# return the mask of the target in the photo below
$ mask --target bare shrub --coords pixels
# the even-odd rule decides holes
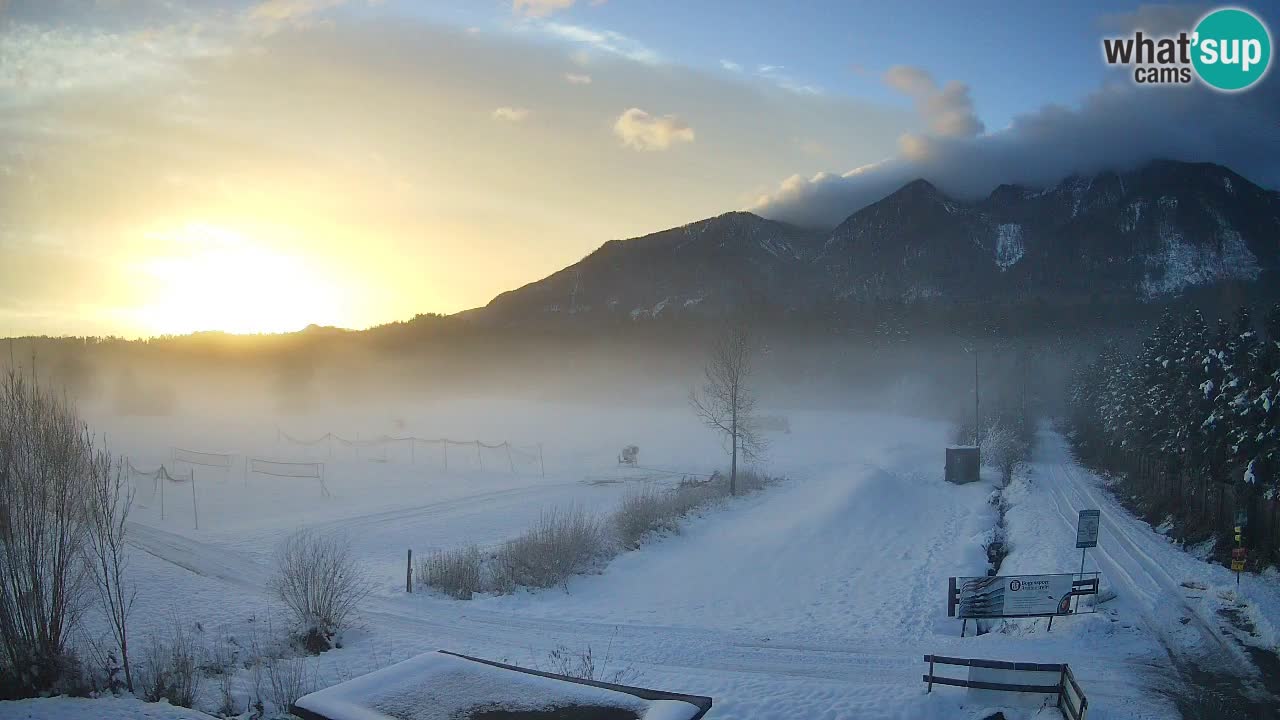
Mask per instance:
[[[569,577],[586,571],[607,555],[606,535],[600,522],[579,508],[573,507],[564,510],[554,509],[542,513],[537,523],[522,535],[503,544],[496,557],[495,579],[498,589],[508,591],[518,586],[545,588],[561,585],[567,591]]]
[[[631,684],[641,679],[641,673],[629,665],[611,665],[611,650],[614,638],[612,636],[603,657],[598,659],[590,644],[576,651],[560,643],[547,654],[547,667],[546,671],[569,677],[585,680],[618,684]]]
[[[125,482],[123,468],[119,465],[112,467],[110,457],[104,453],[97,453],[89,479],[89,513],[91,524],[86,545],[86,560],[97,591],[100,606],[110,625],[123,672],[125,684],[130,691],[134,690],[129,648],[128,621],[136,596],[136,588],[126,580],[125,573],[127,566],[126,544],[128,520],[134,497],[134,490]]]
[[[344,628],[351,613],[370,590],[370,581],[356,563],[348,539],[342,534],[319,535],[305,530],[292,534],[277,550],[274,575],[271,582],[271,590],[293,613],[298,632],[308,652],[319,653],[330,648],[335,637]]]
[[[109,639],[104,637],[100,638],[85,634],[73,643],[82,658],[82,669],[88,683],[91,687],[115,694],[125,691],[126,687],[122,668],[115,649]]]
[[[611,516],[610,521],[618,541],[625,547],[633,547],[639,544],[645,536],[652,532],[677,530],[678,526],[675,519],[684,513],[675,501],[674,491],[664,490],[651,484],[627,492]]]
[[[32,694],[54,688],[63,670],[73,665],[67,642],[91,594],[85,592],[88,579],[83,551],[90,532],[90,489],[94,475],[110,469],[109,455],[94,448],[92,436],[71,407],[52,393],[9,371],[0,384],[0,672],[0,694],[11,696]]]
[[[465,547],[442,551],[438,551],[419,561],[417,572],[418,582],[422,585],[439,590],[459,599],[471,599],[474,593],[483,592],[483,555],[477,546],[471,545]]]
[[[291,707],[298,699],[314,690],[315,686],[314,674],[309,671],[306,661],[301,658],[274,658],[266,661],[265,666],[269,682],[270,700],[274,704],[277,713],[288,713]]]
[[[617,539],[623,547],[637,547],[645,536],[654,532],[671,532],[679,530],[679,519],[704,506],[732,495],[729,478],[718,472],[703,480],[685,476],[675,488],[663,489],[650,485],[627,493],[611,517],[611,524]],[[737,493],[758,492],[775,480],[759,470],[740,468],[736,485]]]
[[[685,477],[672,491],[671,506],[681,517],[701,507],[723,499],[729,497],[728,478],[718,472],[706,479],[699,479],[695,477]]]
[[[229,637],[223,635],[213,644],[203,668],[206,675],[211,677],[216,682],[218,693],[219,707],[216,714],[225,717],[230,717],[238,714],[233,689],[234,674],[237,666],[238,649]]]
[[[775,481],[776,479],[756,468],[739,469],[737,484],[737,488],[740,493],[749,493],[763,490],[769,484]]]
[[[142,657],[136,668],[136,690],[146,702],[155,702],[164,699],[175,705],[191,708],[198,693],[202,678],[200,670],[202,649],[191,634],[185,630],[177,620],[172,622],[169,636],[165,639],[154,633],[149,635],[142,649]]]

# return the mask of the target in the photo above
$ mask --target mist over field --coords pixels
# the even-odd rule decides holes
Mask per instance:
[[[1275,719],[1280,700],[1280,80],[1274,68],[1275,7],[1096,3],[897,3],[623,0],[0,0],[0,720],[1078,720]]]

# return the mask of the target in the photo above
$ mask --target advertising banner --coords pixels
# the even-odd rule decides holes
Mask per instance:
[[[989,618],[1043,616],[1069,614],[1071,610],[1070,603],[1075,575],[1070,574],[967,577],[956,578],[958,597],[956,618]]]

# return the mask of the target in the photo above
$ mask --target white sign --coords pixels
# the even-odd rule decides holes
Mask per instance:
[[[1088,548],[1097,546],[1100,521],[1100,510],[1080,510],[1079,514],[1076,544],[1076,548]]]
[[[983,618],[1045,616],[1069,613],[1074,576],[1070,574],[967,577],[957,578],[958,602],[956,616],[962,618]]]

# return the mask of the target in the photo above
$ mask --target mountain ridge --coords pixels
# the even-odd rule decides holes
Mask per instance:
[[[717,314],[752,304],[791,315],[842,304],[874,302],[986,301],[1102,297],[1149,301],[1201,286],[1230,281],[1253,282],[1280,268],[1280,193],[1260,187],[1231,170],[1215,164],[1157,160],[1132,171],[1074,175],[1044,189],[1004,183],[977,200],[958,200],[921,177],[859,210],[829,231],[804,228],[743,211],[734,211],[635,238],[608,241],[581,260],[546,277],[500,294],[485,306],[466,313],[467,318],[497,323],[576,318],[635,320],[685,314]]]

